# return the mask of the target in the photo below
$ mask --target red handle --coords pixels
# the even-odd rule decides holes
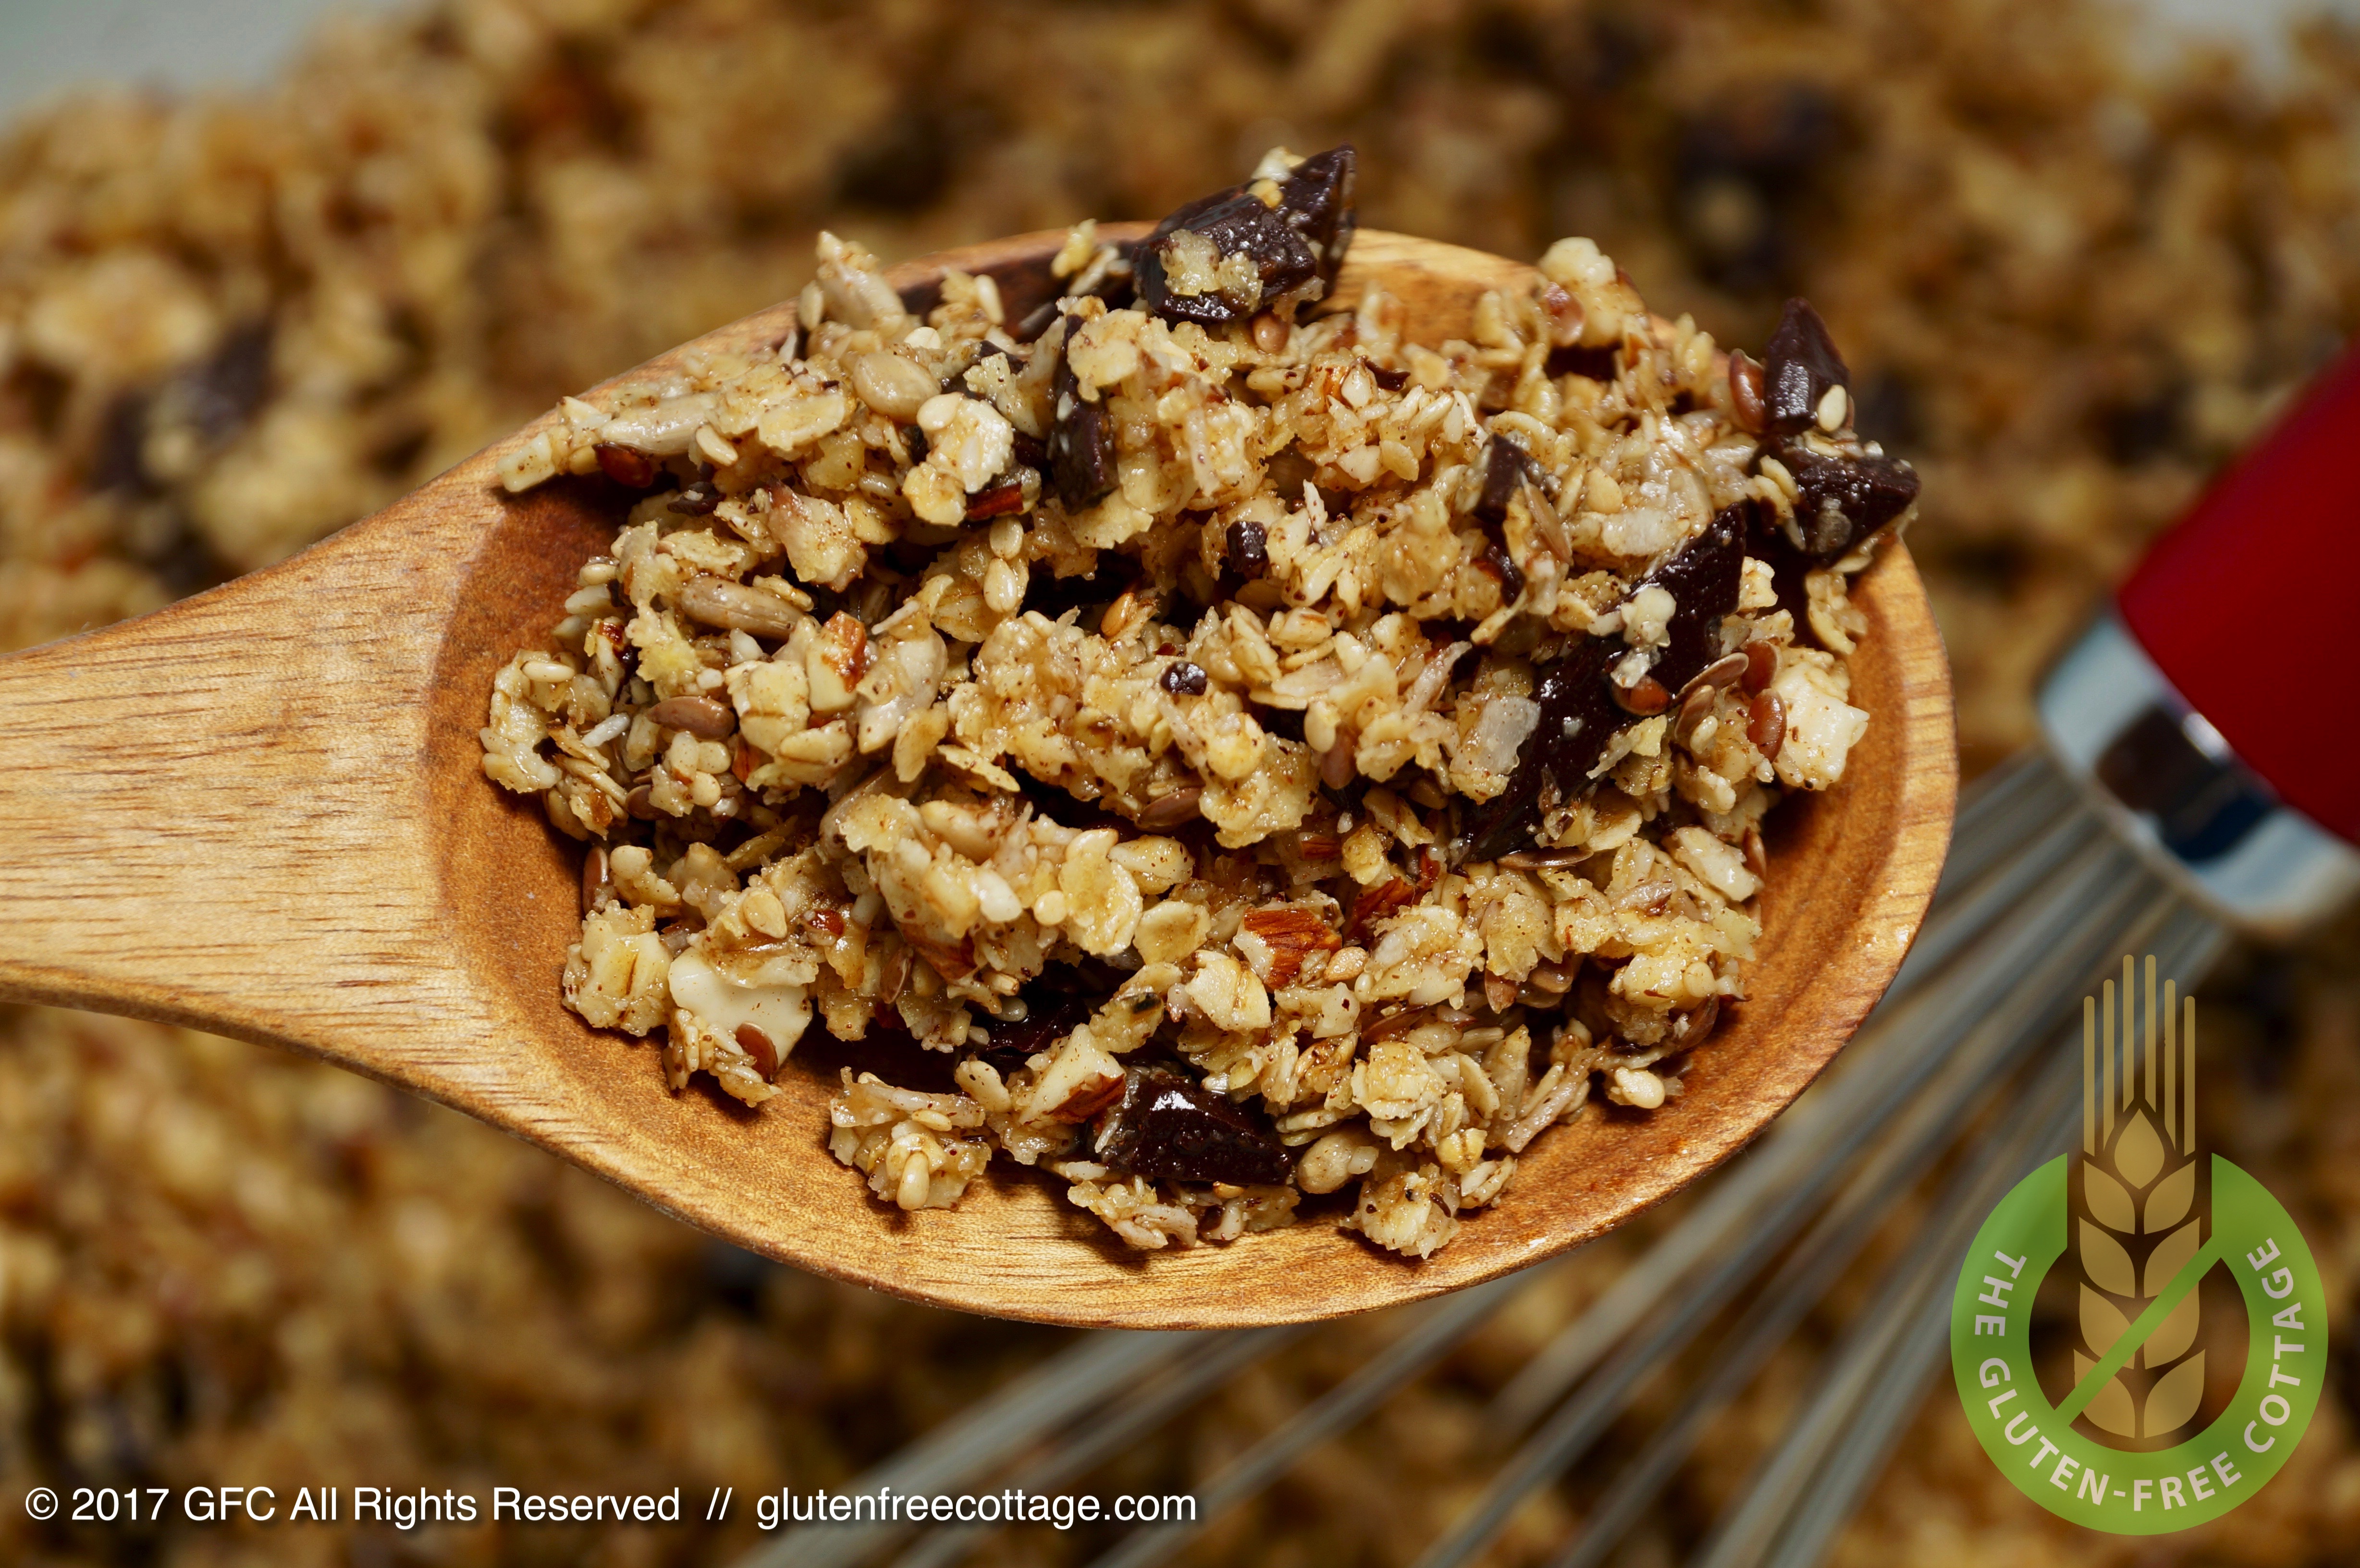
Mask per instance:
[[[2351,709],[2351,673],[2360,648],[2360,350],[2353,350],[2325,374],[2286,420],[2233,467],[2147,555],[2117,594],[2123,621],[2172,685],[2290,805],[2344,839],[2360,844],[2360,717]]]

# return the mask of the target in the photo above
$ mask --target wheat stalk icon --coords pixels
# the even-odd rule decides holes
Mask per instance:
[[[2200,1248],[2206,1222],[2203,1163],[2195,1148],[2194,997],[2179,998],[2170,980],[2158,992],[2157,960],[2150,954],[2145,962],[2143,1009],[2134,961],[2125,955],[2120,986],[2109,979],[2098,996],[2085,998],[2083,1123],[2069,1252],[2079,1268],[2078,1318],[2081,1343],[2072,1358],[2078,1386]],[[2143,1443],[2169,1437],[2194,1420],[2205,1392],[2204,1352],[2192,1348],[2201,1322],[2200,1292],[2191,1290],[2086,1408],[2082,1416],[2103,1434]]]

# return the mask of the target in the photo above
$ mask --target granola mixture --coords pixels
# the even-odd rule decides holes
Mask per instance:
[[[998,0],[841,7],[803,0],[470,0],[340,27],[260,90],[191,101],[82,92],[10,128],[0,148],[0,644],[22,647],[160,604],[286,553],[405,491],[576,388],[803,287],[817,229],[859,234],[888,259],[1098,213],[1149,217],[1227,180],[1269,143],[1360,145],[1367,222],[1522,257],[1580,232],[1727,343],[1763,343],[1792,293],[1824,310],[1855,372],[1863,428],[1912,454],[1928,484],[1912,539],[1957,670],[1962,749],[1979,766],[2027,741],[2033,675],[2129,558],[2360,320],[2360,49],[2333,27],[2293,38],[2294,78],[2275,94],[2219,57],[2136,68],[2124,17],[2092,0],[1990,3],[1486,0],[1414,6],[1196,0],[1153,7]],[[836,1486],[1062,1340],[1048,1330],[966,1318],[759,1264],[509,1138],[331,1067],[144,1023],[27,1008],[0,1017],[0,1498],[46,1486],[215,1485],[239,1470],[408,1487],[737,1486],[738,1510],[655,1535],[226,1525],[45,1527],[0,1506],[0,1557],[24,1563],[727,1563],[763,1542],[742,1502],[763,1486]],[[2226,1521],[2174,1538],[2116,1541],[2065,1529],[1992,1472],[1939,1385],[1832,1559],[1845,1567],[2324,1568],[2360,1558],[2360,1449],[2345,1377],[2280,1479]],[[1489,1399],[1649,1238],[1649,1217],[1546,1270],[1468,1346],[1222,1522],[1181,1562],[1409,1563],[1491,1469]],[[2302,1222],[2352,1344],[2360,927],[2351,921],[2207,984],[2206,1080],[2245,1096],[2213,1122]],[[1415,1322],[1414,1310],[1332,1323],[1130,1447],[1103,1482],[1185,1491]],[[1788,1414],[1818,1353],[1864,1300],[1868,1273],[1845,1287],[1715,1430],[1622,1560],[1678,1563]],[[1521,1514],[1493,1562],[1545,1563],[1612,1475],[1578,1473]],[[1088,1563],[1110,1538],[1037,1529],[986,1539],[978,1563]],[[1672,1407],[1669,1388],[1609,1441],[1628,1450]]]
[[[1763,363],[1721,355],[1690,321],[1658,322],[1591,241],[1558,241],[1524,289],[1483,296],[1472,342],[1409,343],[1401,304],[1372,287],[1353,311],[1317,314],[1351,242],[1355,157],[1349,146],[1302,159],[1273,150],[1247,182],[1179,209],[1132,250],[1076,227],[1053,267],[1067,292],[1032,321],[1009,321],[992,280],[954,272],[921,320],[862,249],[824,234],[794,337],[751,362],[716,357],[602,408],[574,397],[501,471],[509,490],[599,471],[642,495],[543,645],[515,655],[492,691],[483,768],[590,847],[583,935],[564,967],[564,1001],[594,1026],[664,1038],[663,1068],[676,1091],[699,1071],[759,1105],[814,1016],[840,1040],[901,1032],[956,1062],[939,1093],[843,1068],[829,1147],[901,1209],[953,1206],[995,1151],[1050,1172],[1132,1248],[1221,1241],[1292,1223],[1300,1199],[1358,1185],[1342,1223],[1386,1249],[1425,1258],[1509,1184],[1519,1153],[1593,1092],[1643,1110],[1663,1105],[1751,956],[1765,857],[1757,825],[1781,789],[1826,789],[1865,727],[1842,661],[1865,626],[1844,585],[1916,498],[1915,474],[1853,432],[1848,373],[1810,307],[1793,300]]]

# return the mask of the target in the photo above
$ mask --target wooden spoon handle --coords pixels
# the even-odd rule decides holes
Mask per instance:
[[[386,1058],[384,1042],[416,1033],[421,1016],[453,1008],[452,1025],[478,1022],[445,953],[435,952],[434,876],[425,847],[429,808],[419,762],[426,739],[424,689],[461,561],[424,549],[384,514],[296,560],[147,618],[0,659],[0,895],[12,917],[0,923],[0,996],[131,1013],[326,1053],[380,1074],[409,1076]]]

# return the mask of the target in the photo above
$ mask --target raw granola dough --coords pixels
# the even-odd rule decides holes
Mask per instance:
[[[952,1205],[995,1153],[1046,1171],[1133,1247],[1217,1242],[1294,1222],[1302,1197],[1354,1190],[1341,1223],[1394,1252],[1426,1258],[1509,1184],[1520,1152],[1592,1094],[1653,1110],[1741,985],[1765,866],[1758,824],[1782,790],[1831,785],[1865,726],[1843,664],[1864,627],[1845,584],[1915,500],[1916,475],[1854,432],[1848,372],[1814,311],[1793,300],[1760,365],[1656,317],[1590,241],[1551,245],[1529,290],[1485,296],[1471,343],[1412,343],[1398,303],[1373,289],[1350,313],[1320,313],[1353,234],[1353,151],[1273,152],[1246,182],[1178,209],[1132,250],[1077,227],[1054,266],[1065,297],[1011,322],[990,279],[952,272],[922,321],[860,247],[825,234],[796,335],[771,355],[694,362],[676,383],[599,406],[575,398],[502,470],[510,489],[595,471],[639,494],[610,552],[588,563],[549,639],[500,671],[483,736],[486,771],[588,844],[583,932],[563,973],[565,1002],[595,1027],[655,1036],[675,1090],[699,1071],[756,1105],[814,1021],[842,1042],[910,1040],[952,1062],[948,1086],[921,1090],[847,1067],[830,1109],[834,1154],[903,1209]]]

